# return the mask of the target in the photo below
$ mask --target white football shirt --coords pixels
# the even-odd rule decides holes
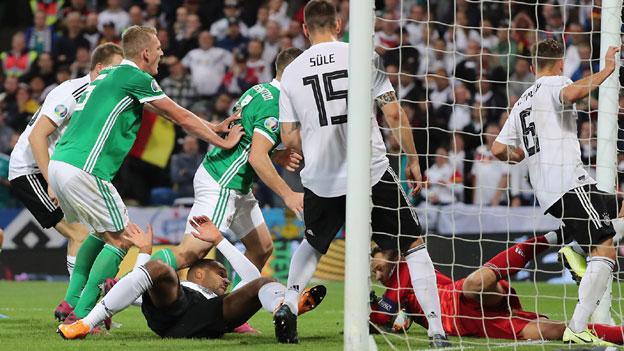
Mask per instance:
[[[525,91],[513,108],[508,119],[496,140],[501,143],[521,148],[524,152],[528,164],[530,181],[542,209],[546,211],[568,191],[583,185],[596,183],[584,168],[581,159],[580,147],[577,135],[576,110],[575,105],[563,105],[560,99],[561,90],[572,82],[569,78],[562,76],[546,76],[538,79],[535,84]]]
[[[317,195],[323,197],[335,197],[345,195],[347,188],[347,122],[348,68],[349,47],[347,43],[339,42],[327,42],[313,45],[287,66],[281,78],[280,109],[280,122],[301,122],[302,153],[306,164],[301,172],[302,184]],[[375,116],[369,116],[372,120],[371,141],[372,150],[371,167],[371,184],[375,184],[381,179],[389,164],[384,143]],[[394,90],[383,70],[378,67],[374,74],[372,92],[374,98]]]
[[[88,74],[86,76],[64,82],[50,92],[47,96],[43,104],[38,111],[34,114],[25,130],[21,135],[11,155],[9,169],[9,181],[21,176],[40,173],[39,168],[34,158],[29,140],[28,139],[34,127],[42,115],[46,116],[56,124],[57,128],[48,138],[48,151],[51,156],[58,141],[64,132],[68,122],[73,112],[78,98],[86,89],[90,82],[90,78]]]

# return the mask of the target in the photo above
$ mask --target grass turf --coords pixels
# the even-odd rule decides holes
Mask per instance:
[[[90,336],[86,340],[70,341],[63,340],[54,332],[57,324],[52,317],[52,311],[64,293],[66,284],[42,282],[12,282],[0,281],[0,313],[9,317],[0,321],[0,350],[149,350],[217,350],[221,351],[238,350],[341,350],[343,338],[343,287],[342,283],[328,283],[328,296],[319,308],[299,319],[300,345],[279,345],[275,342],[270,314],[261,311],[251,320],[251,324],[261,331],[262,335],[245,335],[229,334],[219,340],[172,340],[160,339],[148,329],[139,309],[133,307],[115,317],[115,322],[123,324],[120,329],[115,329],[108,334]],[[537,310],[553,319],[562,320],[570,316],[576,301],[576,286],[571,286],[525,283],[514,283],[526,310]],[[510,340],[493,340],[452,337],[453,344],[459,349],[482,350],[496,349],[505,350],[554,350],[563,348],[561,344],[554,343],[538,344],[514,343]],[[375,336],[379,350],[416,350],[428,348],[425,329],[414,324],[406,335],[386,335],[394,346],[390,346],[383,336]],[[621,311],[620,299],[622,286],[614,285],[614,310]]]

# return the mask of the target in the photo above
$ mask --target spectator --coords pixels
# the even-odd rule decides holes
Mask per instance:
[[[492,53],[498,56],[500,64],[506,72],[509,72],[511,67],[515,67],[515,62],[517,57],[518,51],[518,47],[517,43],[509,37],[509,29],[506,27],[501,27],[496,30],[498,39],[498,44],[492,49]]]
[[[25,37],[23,33],[17,31],[12,38],[11,51],[0,54],[0,58],[2,62],[2,70],[5,75],[19,77],[26,73],[30,70],[32,64],[37,57],[37,53],[33,51],[29,51],[26,47]]]
[[[76,55],[76,60],[72,63],[70,67],[71,77],[73,79],[77,78],[82,77],[89,73],[90,69],[90,58],[89,47],[81,46],[77,48]]]
[[[108,22],[103,25],[103,31],[102,31],[99,44],[110,43],[120,44],[120,38],[116,29],[115,24],[115,23],[111,21],[112,22]]]
[[[268,0],[269,15],[269,19],[278,23],[279,23],[282,28],[288,28],[290,23],[290,19],[287,14],[288,8],[288,3],[283,0]]]
[[[240,12],[238,0],[225,0],[223,10],[224,17],[217,21],[212,24],[210,28],[210,32],[214,38],[218,41],[225,39],[229,32],[229,28],[234,20],[236,20],[236,22],[240,22],[239,18]],[[245,23],[239,23],[239,31],[243,36],[247,36],[248,32],[248,29]]]
[[[428,57],[428,60],[420,60],[420,65],[418,71],[419,75],[423,75],[429,72],[434,72],[440,69],[444,69],[448,75],[453,74],[455,66],[455,61],[452,55],[448,54],[446,50],[446,44],[443,38],[437,38],[433,43],[433,49],[425,53]]]
[[[281,41],[280,32],[280,28],[278,23],[274,21],[268,21],[266,28],[266,35],[264,41],[264,46],[263,59],[267,62],[273,63],[280,50],[285,48],[279,46]]]
[[[413,5],[410,10],[409,20],[405,27],[408,37],[409,43],[414,46],[417,46],[424,43],[424,27],[427,26],[427,14],[424,7],[421,5]]]
[[[291,21],[288,27],[287,34],[292,40],[293,46],[302,50],[306,50],[306,45],[307,43],[306,38],[303,34],[302,26],[299,22]]]
[[[590,73],[597,72],[599,69],[598,62],[592,62],[592,51],[590,45],[587,43],[580,43],[578,46],[578,51],[580,62],[579,64],[573,72],[571,76],[571,80],[575,81],[579,80],[584,77],[584,71],[589,71]]]
[[[460,133],[452,133],[450,140],[450,145],[448,153],[448,157],[449,161],[453,167],[454,171],[459,172],[462,177],[465,173],[465,162],[467,155],[466,155],[464,139],[463,135]]]
[[[586,120],[581,123],[580,127],[579,138],[581,155],[581,159],[583,163],[591,174],[596,172],[591,170],[596,166],[597,146],[597,141],[595,129],[595,123],[590,120]]]
[[[456,84],[454,91],[454,104],[452,107],[452,111],[449,118],[448,125],[448,130],[453,131],[461,131],[470,123],[471,119],[471,110],[470,105],[471,95],[469,90],[462,84]]]
[[[203,158],[199,151],[199,146],[197,138],[190,136],[185,136],[183,143],[182,152],[173,155],[171,159],[170,174],[174,189],[176,191],[177,197],[194,197],[193,184],[193,179],[196,171],[201,164]]]
[[[89,41],[83,36],[82,27],[82,22],[80,18],[80,14],[77,12],[69,12],[64,20],[65,26],[64,35],[59,37],[57,41],[56,54],[58,63],[72,64],[76,59],[77,48],[81,46],[84,47],[90,47]]]
[[[64,17],[67,17],[68,14],[72,12],[77,12],[80,16],[81,22],[85,22],[88,16],[93,13],[87,5],[87,0],[71,0],[69,5],[66,6],[63,10]]]
[[[421,85],[419,80],[404,67],[401,67],[403,71],[399,74],[398,89],[396,89],[399,99],[408,101],[412,102],[416,101],[420,99],[423,93],[423,89]]]
[[[229,94],[225,93],[220,93],[212,105],[209,110],[207,116],[208,121],[215,123],[219,123],[226,119],[230,114],[232,103],[233,102],[232,98]]]
[[[473,151],[480,145],[482,144],[481,136],[484,129],[486,118],[482,106],[481,102],[475,101],[471,107],[471,121],[463,130],[465,137],[465,141],[467,153],[467,158],[472,158]]]
[[[103,32],[105,25],[112,22],[116,31],[115,35],[120,36],[123,30],[128,27],[130,22],[130,18],[128,14],[121,6],[121,0],[107,0],[107,8],[103,11],[99,13],[98,20],[98,27],[99,31]]]
[[[161,81],[160,85],[163,91],[173,100],[183,107],[189,109],[197,97],[197,91],[192,81],[183,64],[177,59],[177,58],[172,57],[169,62],[169,69],[170,75]]]
[[[516,99],[520,97],[535,81],[535,76],[530,70],[530,64],[529,59],[521,58],[516,61],[514,72],[509,78],[508,87],[508,95],[510,99],[514,98]]]
[[[26,44],[28,49],[37,53],[40,54],[44,52],[51,52],[55,49],[56,39],[57,41],[56,33],[51,26],[46,25],[46,14],[42,11],[37,11],[34,15],[34,25],[26,30],[25,35]]]
[[[264,40],[266,36],[266,27],[269,21],[269,10],[267,6],[259,6],[257,13],[257,19],[255,24],[249,29],[248,34],[249,38],[252,39]]]
[[[226,36],[222,39],[218,41],[216,46],[224,49],[228,51],[233,52],[237,50],[242,52],[246,47],[248,40],[241,32],[241,24],[240,20],[234,17],[227,18],[229,24]]]
[[[262,59],[263,49],[263,43],[259,40],[251,40],[248,44],[247,49],[248,57],[247,66],[252,70],[254,75],[258,77],[259,82],[267,82],[271,81],[272,77],[272,71],[270,66],[267,62]]]
[[[2,108],[0,111],[4,110],[5,123],[9,124],[15,118],[18,113],[18,108],[17,104],[16,95],[18,88],[19,82],[17,77],[13,76],[7,76],[4,81],[3,87],[5,91],[1,94]]]
[[[61,13],[61,8],[65,0],[31,0],[30,5],[32,13],[39,11],[43,12],[45,16],[45,24],[52,27],[56,23],[60,13]]]
[[[411,45],[408,40],[408,35],[405,30],[401,30],[401,35],[402,45],[394,50],[388,50],[385,54],[383,58],[384,63],[389,64],[393,64],[397,66],[401,66],[401,71],[406,72],[413,75],[417,74],[420,62],[426,60],[420,60],[420,51]]]
[[[509,168],[509,191],[511,198],[511,202],[510,206],[514,207],[534,205],[534,194],[531,186],[528,180],[529,173],[528,172],[528,164],[526,160],[518,164],[510,167]]]
[[[168,29],[168,24],[165,13],[161,11],[161,0],[144,0],[145,8],[143,13],[144,17],[144,25],[150,26],[158,29],[159,28]]]
[[[458,11],[455,15],[455,23],[445,34],[445,38],[447,42],[454,43],[454,51],[457,51],[463,53],[467,50],[469,41],[474,41],[478,43],[481,39],[479,33],[475,30],[469,26],[467,15],[463,11]]]
[[[463,191],[462,178],[461,173],[455,169],[453,165],[449,162],[447,149],[441,146],[436,149],[435,154],[435,162],[425,171],[424,175],[426,183],[423,195],[430,204],[439,205],[444,205],[453,203],[461,199],[461,195]]]
[[[23,132],[31,118],[33,114],[37,111],[39,107],[39,103],[32,98],[30,89],[28,85],[24,83],[20,83],[18,87],[16,94],[16,101],[18,110],[16,115],[12,116],[11,120],[8,121],[9,126],[10,126],[15,130],[19,132]]]
[[[507,183],[508,166],[493,156],[491,152],[491,147],[496,137],[500,131],[499,127],[493,124],[489,124],[486,128],[484,136],[486,143],[478,147],[475,152],[474,161],[471,172],[473,179],[473,204],[483,206],[499,206],[503,200],[507,200],[502,196],[506,193]]]
[[[499,42],[499,39],[495,33],[493,25],[489,19],[483,19],[481,26],[481,36],[480,41],[482,47],[491,50],[497,46]]]
[[[189,52],[194,49],[198,47],[198,37],[201,30],[201,22],[198,15],[194,14],[189,14],[187,17],[184,34],[183,38],[177,40],[179,44],[178,53],[177,57],[183,57]]]
[[[45,99],[49,92],[65,81],[71,79],[71,71],[67,65],[61,65],[56,71],[56,81],[52,84],[45,86],[45,82],[38,75],[32,78],[30,84],[32,98],[42,103]],[[37,83],[34,82],[37,81]]]
[[[241,94],[254,85],[259,83],[259,78],[255,75],[255,71],[247,66],[247,57],[242,53],[237,53],[234,58],[234,62],[224,77],[221,90],[230,94],[240,95]]]
[[[498,91],[492,88],[492,78],[483,74],[478,83],[478,89],[474,97],[475,101],[480,102],[482,106],[486,108],[486,115],[488,122],[498,123],[501,115],[507,106],[507,97]]]
[[[397,25],[396,20],[391,14],[387,13],[382,18],[380,21],[380,27],[381,29],[375,32],[373,45],[374,43],[375,50],[378,54],[383,56],[386,52],[399,46],[400,40],[399,34],[397,32]]]
[[[547,4],[543,6],[544,10],[551,8],[552,9],[549,13],[545,15],[546,23],[545,31],[541,32],[542,36],[541,40],[548,39],[554,39],[561,42],[563,38],[564,26],[563,18],[561,12],[551,4]]]
[[[141,8],[141,7],[137,5],[134,5],[129,8],[128,13],[129,22],[128,27],[134,25],[142,26],[144,24],[145,20],[145,16],[144,12]]]
[[[457,64],[455,71],[455,77],[463,83],[470,89],[472,93],[476,93],[477,88],[475,84],[477,80],[478,74],[481,68],[481,48],[478,41],[471,40],[467,44],[465,51],[465,54],[459,54],[465,58]]]
[[[578,50],[578,45],[582,43],[587,41],[587,37],[582,33],[583,30],[581,25],[578,23],[571,23],[568,27],[565,37],[565,42],[566,46],[564,58],[564,71],[563,75],[569,77],[577,70],[581,63],[581,61]]]
[[[98,13],[90,13],[87,17],[83,34],[84,38],[90,43],[90,49],[94,49],[99,44],[101,35],[98,29]]]
[[[55,83],[56,79],[55,64],[53,57],[50,53],[44,52],[37,57],[36,63],[31,69],[27,76],[24,76],[24,80],[28,82],[32,76],[37,75],[41,77],[44,80],[46,87],[51,84]]]
[[[186,67],[190,69],[192,81],[199,95],[205,98],[209,98],[216,94],[223,80],[227,67],[232,64],[232,54],[221,48],[214,47],[214,39],[209,31],[202,31],[199,36],[199,48],[191,50],[182,60],[182,64]]]
[[[444,69],[440,68],[432,75],[432,79],[434,84],[434,88],[429,91],[429,100],[433,109],[433,114],[437,114],[442,107],[449,105],[449,101],[451,101],[451,97],[453,90],[450,84],[448,76]]]
[[[181,6],[176,9],[176,17],[175,21],[173,25],[173,33],[176,41],[179,41],[185,38],[187,29],[188,12],[185,6]]]

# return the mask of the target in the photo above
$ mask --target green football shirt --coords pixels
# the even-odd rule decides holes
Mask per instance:
[[[135,141],[137,133],[141,123],[144,103],[166,97],[154,78],[147,73],[141,70],[132,62],[124,59],[121,64],[102,70],[79,98],[67,129],[59,141],[51,159],[68,163],[104,180],[110,181],[116,174]]]
[[[229,150],[225,150],[216,147],[207,154],[204,160],[203,165],[207,171],[222,187],[239,191],[245,194],[249,192],[255,173],[248,160],[252,139],[254,132],[258,132],[273,142],[273,149],[280,144],[279,123],[279,83],[276,79],[271,82],[255,85],[244,93],[235,105],[235,111],[241,110],[241,119],[236,122],[242,124],[245,134],[237,146]]]

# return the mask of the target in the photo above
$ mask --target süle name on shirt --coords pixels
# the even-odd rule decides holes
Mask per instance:
[[[310,63],[310,67],[314,67],[319,66],[326,64],[333,63],[335,62],[334,57],[334,53],[327,55],[317,55],[314,57],[310,57],[309,59]]]

